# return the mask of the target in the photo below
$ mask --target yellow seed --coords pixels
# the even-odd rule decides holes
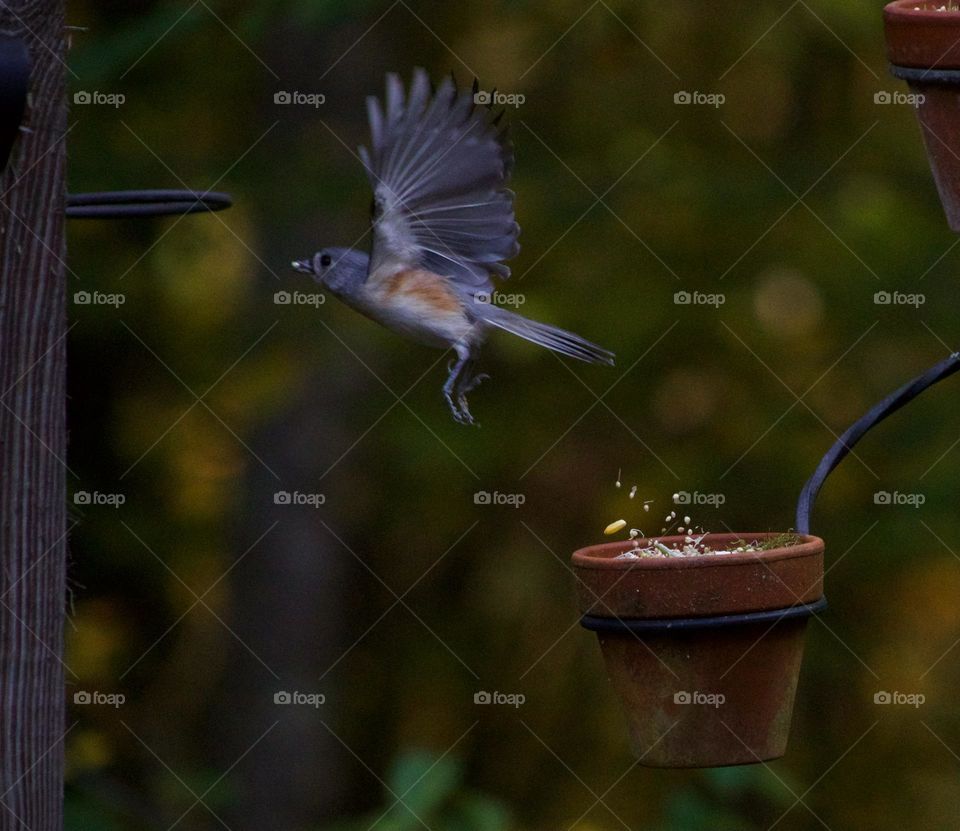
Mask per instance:
[[[626,527],[627,523],[624,519],[620,519],[611,523],[605,528],[603,533],[606,535],[611,535],[616,533]]]

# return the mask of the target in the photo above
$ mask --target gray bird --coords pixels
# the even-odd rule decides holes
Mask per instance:
[[[434,91],[425,70],[416,69],[407,98],[398,75],[387,74],[385,109],[375,97],[366,98],[371,134],[371,150],[358,149],[373,191],[371,253],[340,247],[323,248],[310,259],[292,262],[293,268],[308,275],[350,307],[394,331],[426,345],[456,351],[442,392],[454,417],[459,423],[474,424],[465,396],[488,376],[475,373],[478,354],[491,329],[501,329],[564,355],[588,362],[613,365],[614,355],[576,334],[523,317],[491,301],[497,297],[491,277],[508,278],[511,272],[504,263],[518,252],[519,226],[514,219],[513,194],[506,186],[513,167],[512,143],[487,102],[493,95],[479,92],[476,80],[472,90],[462,91],[448,78]]]

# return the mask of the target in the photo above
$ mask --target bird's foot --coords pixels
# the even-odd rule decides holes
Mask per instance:
[[[475,420],[470,412],[466,396],[473,390],[483,381],[489,378],[489,375],[483,373],[475,376],[458,388],[457,396],[457,400],[461,414],[465,416],[466,420],[462,423],[472,424],[476,424]]]
[[[474,360],[468,355],[462,355],[448,365],[448,377],[443,387],[443,393],[455,421],[461,424],[472,425],[476,423],[469,409],[466,395],[488,376],[484,374],[473,375]]]
[[[455,400],[450,392],[444,391],[444,397],[449,407],[454,420],[461,424],[470,426],[476,424],[466,404],[465,398],[461,395]]]
[[[478,426],[469,409],[465,393],[458,394],[458,402],[460,411],[463,417],[462,423],[473,426],[473,425]]]

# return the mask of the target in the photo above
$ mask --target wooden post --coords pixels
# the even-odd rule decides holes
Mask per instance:
[[[64,665],[63,660],[66,554],[66,280],[64,264],[65,152],[66,105],[63,0],[1,0],[0,32],[25,39],[33,65],[23,131],[0,181],[0,830],[61,831],[63,824]]]

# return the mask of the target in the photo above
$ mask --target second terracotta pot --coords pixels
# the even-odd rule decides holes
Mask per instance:
[[[960,231],[960,12],[944,0],[897,0],[884,7],[884,23],[888,56],[893,74],[909,84],[922,132],[929,163],[949,226],[953,231]]]
[[[633,543],[611,543],[578,550],[573,556],[583,626],[597,633],[607,672],[628,716],[632,746],[641,764],[662,767],[703,767],[752,763],[780,757],[785,753],[808,617],[823,607],[823,541],[806,535],[798,545],[761,552],[677,558],[616,559]],[[767,533],[712,535],[704,541],[717,550],[735,539],[762,540],[772,536]],[[665,545],[682,542],[680,537],[663,537]]]

